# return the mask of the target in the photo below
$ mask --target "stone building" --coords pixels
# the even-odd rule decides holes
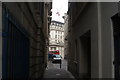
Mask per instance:
[[[118,57],[119,55],[120,45],[118,45],[120,40],[119,35],[120,31],[119,26],[120,25],[119,20],[120,20],[119,13],[119,6],[117,2],[71,2],[70,4],[69,2],[68,19],[68,53],[68,70],[77,78],[119,78],[118,80],[120,79],[120,75],[119,76],[120,69],[119,71],[120,62],[119,64],[120,57]]]
[[[67,59],[68,55],[68,14],[66,12],[63,17],[64,21],[64,58]]]
[[[49,51],[54,50],[59,50],[60,52],[60,54],[64,60],[64,32],[63,23],[56,21],[51,21],[50,30],[49,44]]]
[[[6,79],[21,79],[25,80],[30,79],[37,79],[42,78],[42,76],[44,72],[45,67],[47,63],[46,56],[48,49],[47,51],[48,41],[49,43],[48,39],[49,31],[48,27],[50,24],[50,20],[52,3],[46,2],[33,2],[35,3],[29,2],[4,2],[0,8],[0,13],[2,13],[2,17],[0,17],[1,22],[2,20],[2,26],[1,25],[0,27],[0,31],[2,27],[2,36],[2,59],[2,74],[0,74],[1,75],[3,80]],[[2,11],[1,9],[2,7]]]

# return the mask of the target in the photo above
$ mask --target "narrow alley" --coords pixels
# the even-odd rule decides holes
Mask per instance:
[[[4,2],[0,2],[0,79],[5,80],[40,80],[44,79],[61,80],[67,79],[70,80],[74,80],[79,79],[77,80],[86,79],[90,80],[93,79],[111,79],[120,80],[120,22],[120,2],[116,1],[117,2],[97,2],[101,0],[93,2],[79,2],[72,2],[72,0],[51,0],[47,2],[44,0],[40,2],[33,2],[29,2],[29,0],[23,0],[28,2],[17,2],[6,2],[2,0]]]

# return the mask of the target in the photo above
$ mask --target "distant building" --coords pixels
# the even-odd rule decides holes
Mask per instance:
[[[59,50],[60,51],[60,55],[61,55],[63,59],[64,57],[64,32],[63,23],[56,21],[51,21],[50,30],[49,44],[49,51],[54,50]]]

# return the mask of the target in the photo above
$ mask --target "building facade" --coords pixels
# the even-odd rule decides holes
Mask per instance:
[[[49,44],[49,51],[54,50],[59,50],[60,52],[60,54],[64,60],[64,32],[63,23],[56,21],[51,21],[50,30]]]
[[[119,62],[120,58],[118,57],[119,55],[120,46],[116,44],[119,44],[119,35],[118,35],[120,31],[119,30],[119,25],[118,21],[120,20],[119,17],[119,7],[117,2],[87,2],[89,3],[83,2],[71,2],[70,4],[69,2],[68,19],[68,53],[68,70],[77,78],[119,78],[120,80],[119,72],[120,72],[118,68],[119,66]]]
[[[68,14],[66,12],[63,17],[64,21],[64,58],[67,59],[68,55],[67,51],[68,53]]]
[[[37,79],[42,78],[47,62],[46,57],[47,52],[49,30],[48,27],[50,23],[50,19],[47,18],[49,18],[52,5],[51,3],[43,2],[31,3],[33,2],[5,2],[3,3],[2,4],[2,13],[1,11],[2,15],[1,21],[3,21],[2,24],[2,65],[2,79],[21,79],[25,80],[30,79]],[[1,31],[1,27],[0,29]]]

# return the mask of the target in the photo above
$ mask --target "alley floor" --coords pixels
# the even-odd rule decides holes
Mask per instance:
[[[53,79],[57,79],[57,80],[62,78],[62,80],[64,79],[64,80],[68,79],[71,80],[75,80],[71,73],[68,71],[67,70],[67,61],[66,60],[62,60],[61,68],[60,69],[60,64],[53,64],[52,62],[48,62],[48,67],[47,67],[44,75],[44,79],[48,79],[52,78]]]

